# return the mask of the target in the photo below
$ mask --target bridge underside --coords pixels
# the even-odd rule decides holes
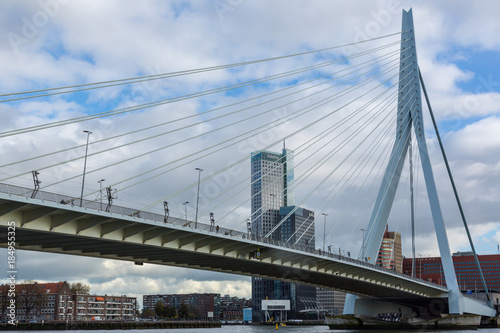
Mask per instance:
[[[446,288],[390,271],[356,260],[329,254],[310,253],[247,239],[240,233],[238,237],[213,230],[194,229],[178,224],[147,220],[135,217],[89,209],[53,202],[0,193],[0,247],[7,247],[8,226],[15,222],[16,249],[66,254],[199,269],[280,280],[339,290],[361,296],[399,304],[415,309],[441,299],[439,303],[447,308]]]
[[[17,249],[84,256],[164,265],[216,271],[234,274],[266,278],[278,279],[290,282],[298,282],[321,287],[332,288],[339,290],[349,291],[356,290],[356,294],[390,300],[395,299],[401,300],[410,299],[416,304],[424,303],[430,298],[412,295],[405,291],[393,288],[392,286],[374,285],[369,278],[357,281],[347,277],[312,271],[305,269],[268,263],[258,260],[250,260],[245,258],[231,257],[198,252],[194,256],[192,251],[136,244],[128,242],[78,236],[71,236],[54,232],[46,232],[21,228],[16,228]],[[0,231],[1,239],[6,239],[7,228],[2,225]],[[261,247],[261,255],[269,254],[274,249]],[[307,267],[317,266],[319,263],[308,262]],[[2,242],[0,246],[6,247],[6,243]],[[256,251],[258,246],[254,245]]]

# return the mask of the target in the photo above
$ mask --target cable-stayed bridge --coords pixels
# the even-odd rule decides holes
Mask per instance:
[[[32,152],[30,158],[21,154],[0,166],[7,171],[0,181],[0,233],[7,235],[13,220],[15,225],[17,248],[195,268],[292,281],[350,292],[344,313],[374,314],[402,307],[406,314],[440,300],[442,312],[479,314],[492,317],[496,312],[489,305],[463,297],[458,288],[426,144],[422,117],[423,103],[411,12],[404,12],[402,32],[366,41],[272,58],[127,79],[38,90],[2,95],[2,102],[17,107],[34,99],[50,102],[62,95],[76,95],[75,101],[87,98],[95,91],[121,88],[133,95],[133,85],[180,78],[180,83],[189,83],[190,76],[222,71],[231,78],[253,70],[252,66],[264,64],[277,69],[270,75],[191,92],[187,85],[184,93],[141,104],[141,98],[114,105],[108,110],[1,132],[0,137],[5,140],[44,140],[39,133],[64,133],[65,129],[99,120],[111,127],[135,113],[153,109],[154,123],[143,123],[139,115],[134,120],[138,127],[89,141],[96,131],[86,130],[86,144]],[[353,207],[370,206],[372,210],[358,259],[316,248],[320,237],[308,240],[310,246],[301,246],[298,240],[304,236],[297,234],[283,242],[272,237],[285,223],[290,214],[274,221],[271,231],[248,229],[250,223],[266,214],[284,194],[275,192],[252,214],[247,214],[249,187],[259,179],[272,178],[273,171],[250,177],[237,170],[250,163],[251,151],[272,149],[283,142],[294,145],[296,179],[280,192],[295,190],[300,207],[314,199],[316,212],[329,211],[325,216],[333,216],[331,207],[349,201]],[[410,150],[418,151],[447,282],[445,287],[383,269],[374,265],[407,157]],[[140,207],[123,207],[113,202],[116,195],[133,188],[142,191],[161,188],[164,193]],[[322,234],[323,240],[345,228],[348,241],[352,235],[352,226],[339,223]],[[104,189],[86,191],[84,185],[93,177],[112,184]],[[198,182],[183,182],[187,177],[182,167],[197,165]],[[350,213],[346,209],[338,217],[339,221],[361,220],[363,216]],[[196,192],[196,208],[188,210],[187,194]],[[205,191],[200,203],[200,184],[213,191]],[[160,121],[157,110],[165,111],[169,115]],[[172,214],[172,202],[178,202],[179,210]],[[81,180],[81,192],[71,185]],[[214,165],[208,176],[205,164]],[[33,188],[26,187],[25,180],[33,181]],[[215,103],[216,98],[224,99],[224,104]],[[7,247],[6,237],[2,237],[2,246]],[[211,222],[204,223],[210,211]],[[195,112],[180,112],[184,108]],[[84,149],[84,154],[73,154]]]
[[[397,301],[398,307],[407,306],[409,312],[412,307],[426,308],[426,303],[440,301],[443,310],[447,309],[447,295],[449,291],[446,287],[389,270],[361,260],[277,241],[273,239],[221,228],[217,231],[213,226],[199,223],[198,228],[186,227],[184,219],[170,218],[166,223],[162,215],[145,213],[139,218],[133,209],[115,206],[111,212],[100,211],[97,203],[91,202],[85,207],[62,204],[68,197],[46,192],[39,191],[36,198],[27,197],[31,189],[5,185],[0,185],[0,207],[2,236],[6,236],[8,221],[16,221],[16,245],[18,249],[132,261],[138,264],[148,263],[202,269],[304,283],[320,287],[331,288],[366,297],[373,297],[381,301]],[[469,298],[465,311],[489,316],[491,311],[484,304]],[[377,306],[370,314],[375,315],[384,309]]]

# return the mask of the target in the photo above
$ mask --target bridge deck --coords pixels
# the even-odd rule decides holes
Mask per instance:
[[[16,248],[20,249],[69,254],[202,269],[302,283],[339,290],[363,296],[409,298],[443,297],[448,290],[444,287],[394,272],[357,260],[328,253],[306,252],[296,248],[279,246],[278,242],[268,239],[249,239],[245,233],[224,229],[217,231],[212,227],[198,223],[198,230],[185,225],[185,220],[170,218],[167,224],[163,222],[163,216],[147,213],[140,214],[151,218],[132,216],[134,210],[115,206],[112,213],[90,208],[83,208],[60,202],[75,202],[54,193],[39,192],[35,198],[29,198],[30,190],[1,184],[0,189],[0,222],[1,246],[6,247],[7,222],[12,221],[16,222]],[[260,250],[260,259],[255,253]]]

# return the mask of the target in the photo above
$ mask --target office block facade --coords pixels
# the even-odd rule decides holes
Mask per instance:
[[[294,179],[293,162],[293,151],[284,148],[281,153],[264,151],[252,153],[251,162],[251,208],[252,216],[251,231],[253,235],[266,236],[285,242],[295,243],[305,247],[314,248],[314,213],[306,209],[294,206],[294,198],[293,191],[290,187]],[[302,310],[317,309],[316,296],[316,288],[299,284],[260,278],[252,278],[252,320],[256,323],[264,320],[261,304],[264,299],[290,300],[291,311],[287,312],[288,319],[295,319]],[[283,219],[283,224],[279,224]]]
[[[478,290],[483,288],[479,273],[475,261],[474,257],[471,252],[458,252],[453,254],[452,258],[459,286],[463,292]],[[415,269],[416,277],[442,285],[446,285],[446,281],[440,257],[420,257],[415,259]],[[490,255],[478,255],[478,257],[488,289],[497,291],[500,291],[500,254],[492,254]],[[404,258],[403,263],[403,274],[412,275],[412,258]]]
[[[293,205],[293,192],[290,188],[294,178],[293,169],[293,151],[284,148],[281,154],[267,151],[253,152],[251,158],[251,231],[253,235],[264,236],[269,233],[275,224],[279,222],[279,210],[281,206]]]
[[[386,227],[377,259],[376,264],[385,268],[401,273],[403,269],[402,266],[403,262],[402,249],[401,238],[401,234],[396,232],[390,232],[387,227]]]

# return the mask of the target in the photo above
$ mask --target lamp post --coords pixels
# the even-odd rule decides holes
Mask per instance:
[[[80,207],[82,207],[83,201],[84,184],[85,178],[86,166],[88,150],[89,138],[90,134],[92,134],[92,132],[87,130],[85,130],[82,132],[87,133],[87,139],[85,155],[84,161],[83,176],[82,181],[82,185],[80,201]]]
[[[365,260],[365,252],[364,245],[365,247],[364,243],[364,240],[365,236],[364,238],[365,232],[366,230],[362,228],[363,229],[359,229],[363,232],[362,245],[362,260]]]
[[[321,214],[324,215],[324,225],[323,242],[323,254],[325,251],[325,247],[326,231],[326,218],[328,214],[324,213]]]
[[[104,179],[99,180],[98,182],[100,185],[100,209],[102,212],[102,196],[103,198],[102,191],[102,182],[106,180]]]
[[[271,229],[274,228],[275,224],[274,214],[275,216],[273,209],[274,211],[274,202],[275,194],[271,194],[273,193],[269,194],[271,198],[271,208],[270,206],[269,212],[271,220]],[[271,237],[272,239],[272,234]]]
[[[204,170],[200,168],[194,168],[199,172],[198,183],[197,197],[196,208],[195,225],[195,230],[197,227],[198,209],[199,200],[200,182],[201,176],[201,172]]]
[[[245,220],[247,221],[247,229],[248,235],[247,235],[250,240],[251,228],[251,224],[250,219]]]
[[[187,224],[187,204],[190,202],[187,201],[182,204],[185,206],[185,218]]]

